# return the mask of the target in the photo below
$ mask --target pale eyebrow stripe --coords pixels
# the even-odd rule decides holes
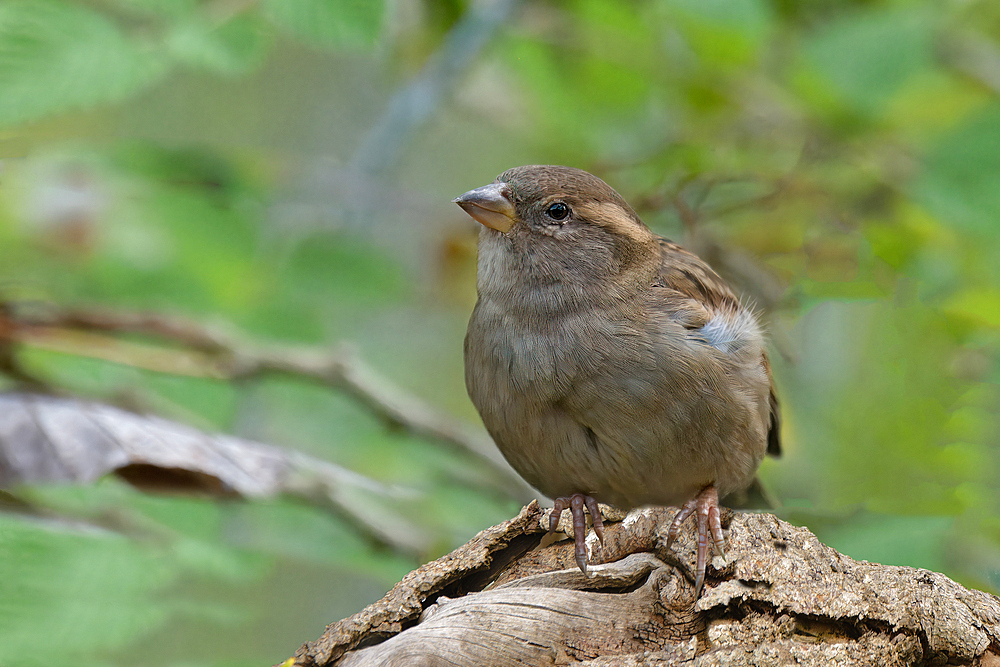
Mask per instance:
[[[643,226],[639,224],[618,204],[611,202],[586,202],[576,207],[591,221],[610,228],[637,241],[645,241],[652,238],[651,232]]]

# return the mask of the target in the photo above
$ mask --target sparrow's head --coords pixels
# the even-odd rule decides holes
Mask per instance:
[[[513,254],[510,270],[564,283],[579,283],[618,276],[639,265],[651,264],[657,248],[656,237],[619,194],[602,180],[585,171],[564,166],[530,165],[507,170],[490,184],[467,192],[453,201],[487,229],[481,236],[481,260],[484,250],[494,253]]]
[[[601,179],[583,170],[563,166],[541,165],[530,165],[513,168],[503,173],[491,184],[467,192],[453,201],[484,226],[508,234],[519,223],[535,233],[551,236],[566,235],[589,225],[606,228],[610,233],[644,237],[650,232],[631,208],[617,192]]]

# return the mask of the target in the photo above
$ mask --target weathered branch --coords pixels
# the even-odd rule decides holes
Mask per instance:
[[[602,548],[591,535],[592,562],[600,563],[587,578],[574,568],[571,543],[544,544],[543,536],[548,514],[532,502],[514,519],[482,532],[462,548],[407,575],[383,599],[348,619],[332,624],[317,641],[306,644],[284,664],[291,666],[580,664],[585,665],[760,665],[765,664],[836,665],[1000,664],[1000,598],[964,588],[943,575],[925,570],[855,561],[820,543],[808,530],[792,526],[769,514],[728,514],[728,564],[716,557],[710,567],[707,586],[699,598],[694,593],[690,566],[694,559],[694,535],[687,534],[667,553],[661,538],[675,510],[660,508],[638,510],[606,528],[606,542]]]
[[[387,425],[477,459],[497,477],[504,494],[524,502],[538,496],[510,467],[485,432],[451,419],[375,372],[344,344],[329,350],[254,345],[237,336],[184,319],[157,314],[121,312],[96,309],[26,308],[7,303],[0,311],[0,350],[15,343],[102,359],[161,373],[235,381],[247,381],[274,374],[290,375],[347,393]],[[126,339],[137,335],[153,341],[152,345]]]
[[[300,498],[340,516],[371,544],[417,559],[431,547],[431,536],[392,509],[415,495],[413,490],[383,484],[344,467],[297,452],[225,435],[205,433],[185,425],[155,417],[139,415],[110,406],[76,400],[26,394],[0,393],[0,486],[14,488],[24,484],[89,483],[112,473],[141,489],[255,498],[285,495]]]

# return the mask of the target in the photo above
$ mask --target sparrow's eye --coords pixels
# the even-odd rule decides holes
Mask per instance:
[[[560,221],[564,219],[569,215],[570,209],[564,202],[557,202],[550,205],[546,210],[546,214],[553,220]]]

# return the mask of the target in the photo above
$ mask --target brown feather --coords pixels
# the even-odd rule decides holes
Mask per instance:
[[[767,453],[778,458],[782,454],[780,434],[781,419],[780,414],[780,405],[776,394],[774,382],[769,360],[766,352],[763,358],[765,368],[770,385],[769,404],[770,420],[767,438]]]
[[[659,240],[662,256],[658,285],[674,290],[707,307],[716,312],[729,310],[733,311],[744,307],[728,285],[700,258],[676,243],[661,237]],[[769,360],[765,351],[762,361],[770,384],[769,405],[770,419],[767,438],[767,453],[776,457],[781,455],[780,432],[780,407],[776,393]],[[704,325],[707,318],[697,317],[684,324],[688,328],[697,328]]]
[[[703,304],[716,312],[726,310],[738,310],[743,308],[738,299],[726,283],[701,259],[681,246],[665,238],[659,238],[662,259],[658,285],[673,289]]]

